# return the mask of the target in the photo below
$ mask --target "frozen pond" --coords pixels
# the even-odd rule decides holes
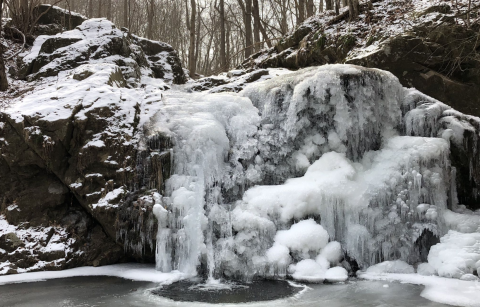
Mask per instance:
[[[158,287],[157,283],[133,281],[114,277],[93,277],[73,277],[29,283],[9,284],[0,286],[0,306],[10,307],[77,306],[87,307],[94,306],[160,306],[164,307],[173,306],[206,306],[211,304],[189,302],[181,303],[153,295],[149,291]],[[309,285],[308,289],[287,298],[270,301],[240,304],[245,307],[253,306],[316,306],[340,307],[353,306],[357,307],[368,306],[403,306],[447,306],[426,300],[420,296],[423,286],[391,282],[358,280],[342,284],[326,285],[328,284]],[[231,306],[236,304],[225,304]]]

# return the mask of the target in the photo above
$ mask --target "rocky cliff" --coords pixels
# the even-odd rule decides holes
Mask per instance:
[[[284,67],[291,69],[335,63],[348,63],[390,71],[399,79],[403,86],[416,88],[424,93],[441,101],[464,113],[480,116],[480,42],[479,38],[480,23],[473,23],[469,29],[466,24],[467,8],[463,1],[457,2],[458,7],[453,7],[448,2],[402,1],[371,1],[372,5],[362,4],[359,18],[350,22],[347,8],[336,17],[332,10],[310,18],[291,33],[282,39],[273,47],[255,54],[243,63],[244,68]],[[480,8],[474,1],[473,9],[470,13],[471,20],[478,20]]]
[[[143,123],[154,113],[154,104],[161,102],[161,92],[174,84],[184,83],[186,79],[177,54],[171,46],[131,35],[116,28],[111,22],[104,19],[91,19],[83,22],[72,30],[53,35],[39,35],[30,50],[20,57],[17,77],[26,81],[17,81],[17,90],[8,101],[9,107],[0,113],[0,273],[5,274],[36,270],[61,269],[82,265],[100,265],[133,259],[152,261],[154,247],[155,221],[141,204],[149,201],[147,194],[143,195],[145,181],[152,177],[149,188],[160,188],[163,181],[157,175],[167,175],[169,168],[162,169],[162,161],[170,162],[163,157],[150,159],[150,151],[159,150],[158,146],[168,146],[168,142],[146,143],[143,147]],[[133,224],[136,228],[134,237],[128,236]],[[139,167],[147,167],[147,171],[139,171]]]

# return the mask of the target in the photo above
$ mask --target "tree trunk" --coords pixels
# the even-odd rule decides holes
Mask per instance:
[[[260,30],[262,34],[263,38],[263,41],[265,41],[268,47],[271,48],[272,46],[271,42],[268,37],[268,35],[263,25],[262,24],[261,22],[260,25]]]
[[[253,31],[254,35],[255,51],[257,52],[264,48],[262,42],[261,44],[260,34],[261,28],[260,30],[261,24],[259,6],[258,0],[253,0],[253,12],[254,24]]]
[[[112,0],[107,0],[107,19],[111,21],[112,21]]]
[[[94,17],[93,14],[93,0],[88,0],[88,18],[92,18]]]
[[[103,0],[97,0],[98,2],[98,8],[97,17],[99,18],[103,17],[103,4],[104,6]]]
[[[129,26],[129,0],[124,0],[124,5],[123,12],[124,14],[123,19],[123,23],[124,27],[128,28]]]
[[[319,12],[323,12],[324,10],[324,1],[322,0],[320,0],[319,8]]]
[[[252,28],[252,0],[245,0],[245,20],[244,18],[245,28],[245,58],[251,57],[249,56],[253,54],[253,49]]]
[[[358,0],[348,0],[349,12],[349,20],[351,21],[357,18],[359,14],[359,4]]]
[[[333,8],[333,0],[325,0],[326,2],[326,10],[332,10]]]
[[[3,54],[4,54],[3,46],[0,42],[0,91],[6,91],[8,88],[8,80],[6,74],[6,68],[5,66]],[[0,0],[0,34],[2,30],[2,24],[1,22],[3,14],[3,0]]]
[[[147,20],[148,18],[147,25],[147,38],[152,39],[153,39],[153,30],[154,26],[153,24],[154,20],[155,6],[155,0],[150,0],[149,7],[147,10]]]
[[[189,56],[189,64],[190,76],[193,78],[195,75],[196,70],[195,55],[195,37],[196,21],[195,23],[196,17],[196,4],[195,0],[191,0],[191,8],[190,27],[189,25],[190,31],[190,35]]]
[[[220,62],[221,70],[223,71],[227,71],[229,67],[227,66],[226,49],[226,39],[225,18],[225,9],[224,0],[220,0],[220,35]]]
[[[300,25],[305,19],[305,0],[298,0],[297,4],[298,4],[297,8],[298,12],[297,25]]]
[[[285,36],[287,34],[288,30],[288,24],[287,15],[288,11],[287,6],[287,1],[289,0],[283,0],[281,10],[281,15],[282,13],[281,20],[281,32],[282,36]]]
[[[314,0],[307,0],[306,4],[307,18],[312,16],[316,13],[315,12]]]
[[[340,4],[340,0],[335,0],[335,11],[336,15],[339,15]]]

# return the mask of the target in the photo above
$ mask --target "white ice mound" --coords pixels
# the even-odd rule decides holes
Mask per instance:
[[[343,258],[343,253],[340,242],[332,241],[327,244],[321,251],[320,256],[322,256],[323,257],[333,265],[338,264]]]
[[[332,283],[337,282],[343,282],[347,280],[348,278],[348,274],[347,270],[342,267],[335,267],[328,269],[325,274],[325,280]]]
[[[460,278],[466,274],[471,274],[476,273],[480,266],[480,233],[461,233],[450,230],[445,236],[441,238],[440,242],[432,247],[428,256],[428,263],[435,269],[439,276],[454,278]]]
[[[301,261],[296,264],[292,264],[289,268],[289,271],[294,279],[300,281],[316,283],[322,283],[325,279],[325,275],[328,269],[324,267],[319,264],[319,263],[315,261],[310,259],[306,259]]]
[[[288,247],[291,252],[297,252],[304,258],[309,258],[310,253],[318,254],[322,248],[326,246],[328,242],[329,236],[326,230],[312,219],[308,219],[295,224],[288,230],[282,230],[278,231],[274,239],[275,243]]]
[[[405,262],[400,260],[395,260],[393,261],[387,261],[374,265],[370,267],[365,271],[368,273],[373,273],[377,274],[394,273],[411,274],[415,273],[414,267]]]

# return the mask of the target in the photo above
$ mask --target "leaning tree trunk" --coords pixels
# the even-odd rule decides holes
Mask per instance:
[[[6,68],[5,66],[3,54],[4,54],[3,46],[0,42],[0,91],[6,91],[8,88],[8,80],[6,74]],[[2,30],[2,22],[1,22],[3,14],[3,0],[0,0],[0,34]]]

